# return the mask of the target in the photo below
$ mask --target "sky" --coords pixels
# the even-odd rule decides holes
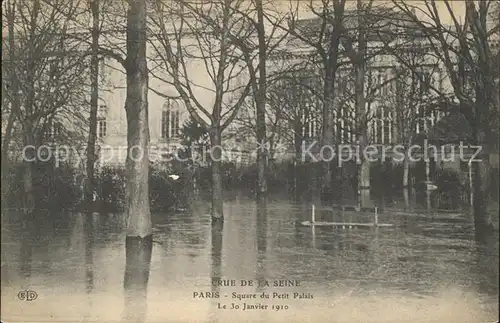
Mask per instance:
[[[451,17],[445,5],[442,1],[437,1],[440,17],[444,24],[451,24],[452,22]],[[454,11],[458,17],[463,17],[465,12],[465,1],[455,0],[451,0],[450,3]],[[427,10],[425,6],[424,1],[414,0],[407,0],[408,3],[419,7],[425,11]],[[284,11],[290,6],[290,2],[287,0],[275,0],[280,2],[281,6],[280,6]],[[309,5],[310,1],[308,0],[294,0],[295,4],[298,1],[300,6],[305,7]],[[300,13],[301,17],[307,18],[314,17],[314,14],[310,13],[305,10]],[[346,7],[349,8],[354,8],[356,5],[356,1],[348,0]],[[392,1],[384,0],[375,0],[377,4],[381,4],[386,3],[390,6]],[[424,20],[426,20],[425,14],[418,15]],[[321,1],[312,0],[316,3],[320,5]]]

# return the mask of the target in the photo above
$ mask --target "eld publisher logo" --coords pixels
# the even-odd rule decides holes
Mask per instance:
[[[18,293],[18,299],[22,301],[33,301],[37,299],[38,295],[35,291],[29,290],[23,290]]]

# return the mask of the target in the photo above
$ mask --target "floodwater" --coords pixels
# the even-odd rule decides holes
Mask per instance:
[[[174,323],[211,322],[462,322],[472,323],[493,322],[498,321],[498,242],[484,245],[474,241],[472,219],[465,213],[406,212],[390,211],[379,214],[379,222],[397,224],[395,228],[363,229],[342,229],[297,227],[294,220],[307,220],[310,216],[310,206],[281,200],[269,200],[266,207],[257,208],[255,201],[237,198],[225,203],[226,219],[222,233],[212,234],[208,204],[193,203],[189,211],[172,214],[154,214],[154,242],[147,298],[144,322]],[[64,215],[64,221],[47,219],[35,225],[22,225],[15,214],[3,212],[2,219],[1,320],[5,322],[120,322],[126,305],[123,288],[125,253],[124,218],[120,215],[94,215],[89,230],[82,214]],[[24,290],[36,291],[38,297],[33,301],[19,300],[18,293]],[[338,215],[318,207],[316,217],[330,221]],[[217,278],[229,284],[234,280],[237,286],[210,286]],[[233,293],[255,295],[255,299],[233,298]],[[350,214],[360,221],[372,215]],[[219,298],[208,298],[208,293],[219,292]],[[242,281],[253,281],[254,286],[241,286]],[[258,286],[257,281],[268,281],[271,286]],[[285,285],[299,286],[273,287],[280,282]],[[248,304],[258,307],[249,310]]]

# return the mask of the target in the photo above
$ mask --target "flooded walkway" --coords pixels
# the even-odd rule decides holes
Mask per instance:
[[[498,321],[498,245],[485,246],[474,242],[472,220],[467,214],[450,214],[387,212],[380,215],[380,222],[397,224],[395,228],[363,229],[314,228],[296,227],[295,220],[309,220],[309,206],[292,204],[283,200],[269,201],[265,209],[259,209],[252,200],[236,199],[225,204],[226,221],[222,233],[212,234],[208,205],[196,205],[192,212],[154,215],[154,243],[147,299],[146,322],[170,323],[213,322],[461,322],[473,323]],[[13,215],[4,215],[2,229],[2,322],[120,322],[124,308],[123,277],[125,262],[124,218],[120,215],[93,216],[93,230],[85,229],[83,214],[68,215],[65,223],[45,221],[46,225],[23,228]],[[37,299],[29,302],[18,300],[19,291],[30,290],[37,292]]]

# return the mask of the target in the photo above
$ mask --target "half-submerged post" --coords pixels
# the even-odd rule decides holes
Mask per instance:
[[[374,209],[375,214],[374,212],[375,223],[375,226],[378,226],[378,209],[376,206]]]
[[[311,216],[311,223],[315,223],[315,206],[313,203],[312,207]]]

